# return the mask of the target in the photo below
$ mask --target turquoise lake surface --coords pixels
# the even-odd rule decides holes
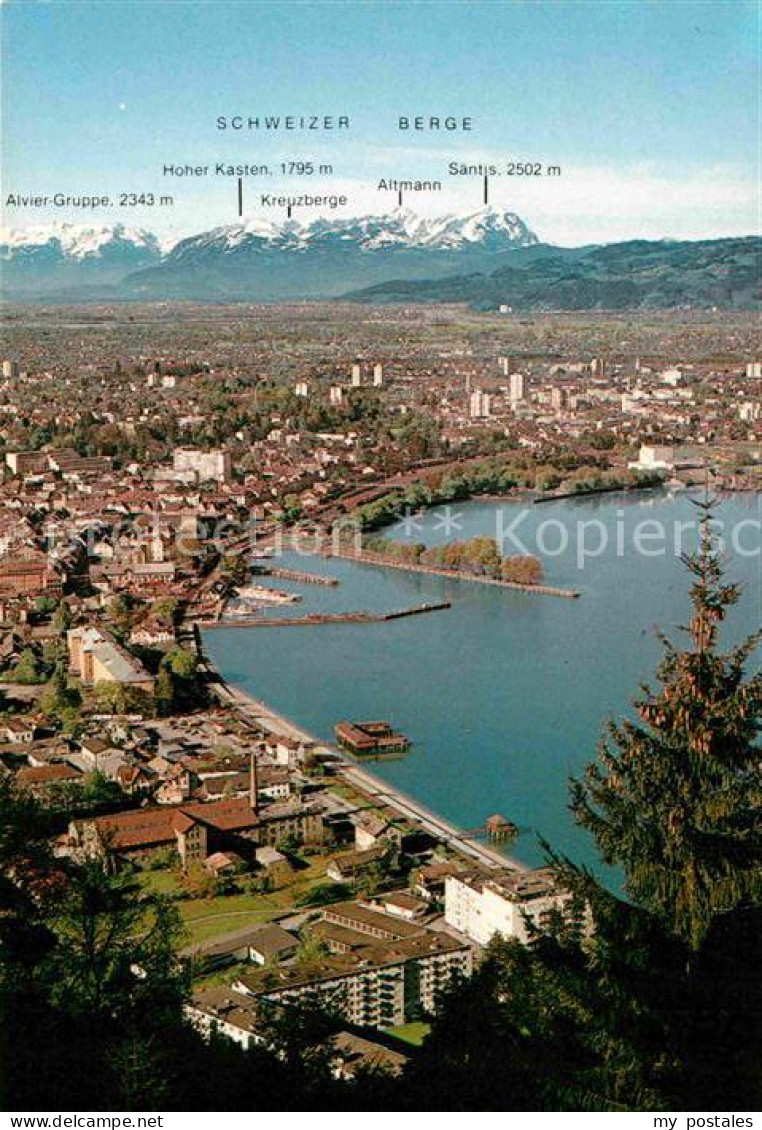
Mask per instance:
[[[313,611],[387,611],[440,600],[453,602],[448,610],[383,623],[345,623],[293,628],[220,629],[205,633],[207,653],[225,678],[325,741],[332,741],[334,724],[343,719],[384,718],[408,735],[415,744],[405,758],[369,762],[371,771],[465,829],[480,828],[491,813],[501,813],[517,824],[522,833],[510,852],[531,865],[541,862],[538,834],[577,861],[590,864],[596,860],[589,836],[575,826],[568,810],[568,780],[593,759],[607,719],[625,716],[641,681],[653,681],[661,652],[656,627],[675,639],[689,612],[688,573],[675,553],[674,539],[681,535],[683,548],[695,548],[696,530],[680,533],[677,523],[695,523],[699,513],[686,494],[648,493],[606,495],[527,506],[512,503],[468,502],[418,515],[410,538],[430,545],[505,530],[514,522],[517,536],[531,553],[540,539],[547,583],[580,590],[578,601],[333,560],[285,553],[282,565],[337,577],[341,584],[330,588],[266,579],[265,584],[302,593],[305,601],[286,609],[288,616]],[[762,581],[760,569],[760,496],[725,496],[715,515],[725,526],[729,577],[743,584],[743,597],[731,616],[722,640],[729,644],[755,629],[762,618]],[[605,550],[578,563],[579,546],[599,549],[606,539]],[[386,531],[387,536],[405,537],[403,526]],[[505,553],[518,552],[520,547],[505,541]],[[648,554],[634,550],[636,536]]]

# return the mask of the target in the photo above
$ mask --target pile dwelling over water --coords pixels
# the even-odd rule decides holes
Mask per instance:
[[[344,721],[337,724],[334,729],[335,736],[340,745],[355,754],[374,754],[406,751],[410,746],[411,742],[403,733],[393,731],[392,727],[387,721],[374,721],[352,722]]]
[[[518,834],[518,829],[516,825],[500,814],[496,814],[489,817],[486,822],[486,832],[489,838],[498,841],[515,838]]]

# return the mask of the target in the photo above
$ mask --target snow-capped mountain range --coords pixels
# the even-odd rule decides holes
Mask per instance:
[[[278,223],[263,218],[224,226],[184,238],[167,247],[148,231],[117,225],[89,226],[61,224],[0,232],[0,259],[6,296],[13,298],[72,297],[234,299],[264,300],[338,295],[357,287],[398,279],[442,277],[497,265],[503,254],[538,244],[537,237],[517,215],[490,206],[471,213],[427,219],[401,207],[385,215],[335,219],[321,218],[303,223],[293,219]]]
[[[120,224],[112,225],[89,226],[67,223],[60,223],[22,229],[0,229],[0,246],[6,259],[6,252],[16,252],[46,247],[60,250],[62,255],[77,259],[100,255],[112,247],[127,245],[145,249],[151,252],[160,252],[160,244],[156,237],[142,229],[129,229]]]
[[[304,250],[343,241],[365,251],[399,248],[457,249],[465,246],[484,245],[494,242],[503,246],[525,246],[537,243],[537,238],[517,215],[490,207],[485,207],[473,213],[429,219],[418,216],[409,209],[399,208],[386,215],[331,220],[321,218],[305,224],[292,220],[277,223],[263,219],[219,227],[178,242],[174,251],[184,254],[190,247],[215,247],[225,252],[256,244],[288,250]]]
[[[0,266],[3,294],[10,298],[41,298],[47,296],[67,295],[88,297],[92,289],[96,295],[101,289],[112,287],[130,273],[158,263],[163,253],[160,243],[154,235],[143,230],[127,228],[121,224],[93,226],[61,223],[16,230],[0,229]]]

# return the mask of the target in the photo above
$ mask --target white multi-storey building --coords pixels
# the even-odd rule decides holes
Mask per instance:
[[[552,874],[547,868],[528,872],[503,871],[492,874],[476,873],[448,876],[445,882],[445,922],[480,945],[485,945],[496,935],[517,939],[523,943],[529,940],[528,918],[539,927],[553,909],[562,909],[570,900],[570,895],[558,889]]]
[[[552,409],[558,412],[563,411],[567,404],[567,395],[566,390],[557,386],[552,388],[550,396],[550,401]]]
[[[213,986],[197,991],[189,1004],[185,1006],[185,1013],[196,1029],[207,1039],[213,1034],[227,1037],[247,1049],[263,1042],[257,1030],[262,1025],[257,1002],[250,996],[222,986]]]
[[[648,403],[648,399],[641,389],[635,389],[630,392],[626,392],[621,395],[621,410],[623,414],[645,415],[649,412]]]
[[[470,417],[474,419],[483,418],[488,418],[491,413],[491,399],[489,394],[480,389],[475,389],[471,394],[469,402]]]
[[[673,470],[675,463],[675,454],[673,446],[661,445],[641,445],[638,460],[629,464],[630,469],[647,471],[660,470]]]
[[[199,482],[208,481],[226,481],[230,478],[231,468],[231,459],[229,453],[220,449],[207,451],[189,448],[181,448],[174,451],[173,456],[173,462],[174,470],[180,474],[194,476]]]

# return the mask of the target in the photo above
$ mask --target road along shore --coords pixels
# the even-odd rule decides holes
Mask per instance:
[[[420,802],[382,780],[336,747],[326,744],[264,703],[245,692],[228,684],[204,654],[199,631],[195,633],[201,661],[214,680],[209,685],[221,703],[236,711],[246,720],[274,734],[301,741],[313,743],[318,754],[328,754],[338,763],[337,772],[340,777],[375,803],[393,808],[407,819],[414,821],[435,837],[466,858],[489,869],[506,868],[524,872],[530,870],[527,865],[490,846],[465,836],[462,830],[425,807]]]

